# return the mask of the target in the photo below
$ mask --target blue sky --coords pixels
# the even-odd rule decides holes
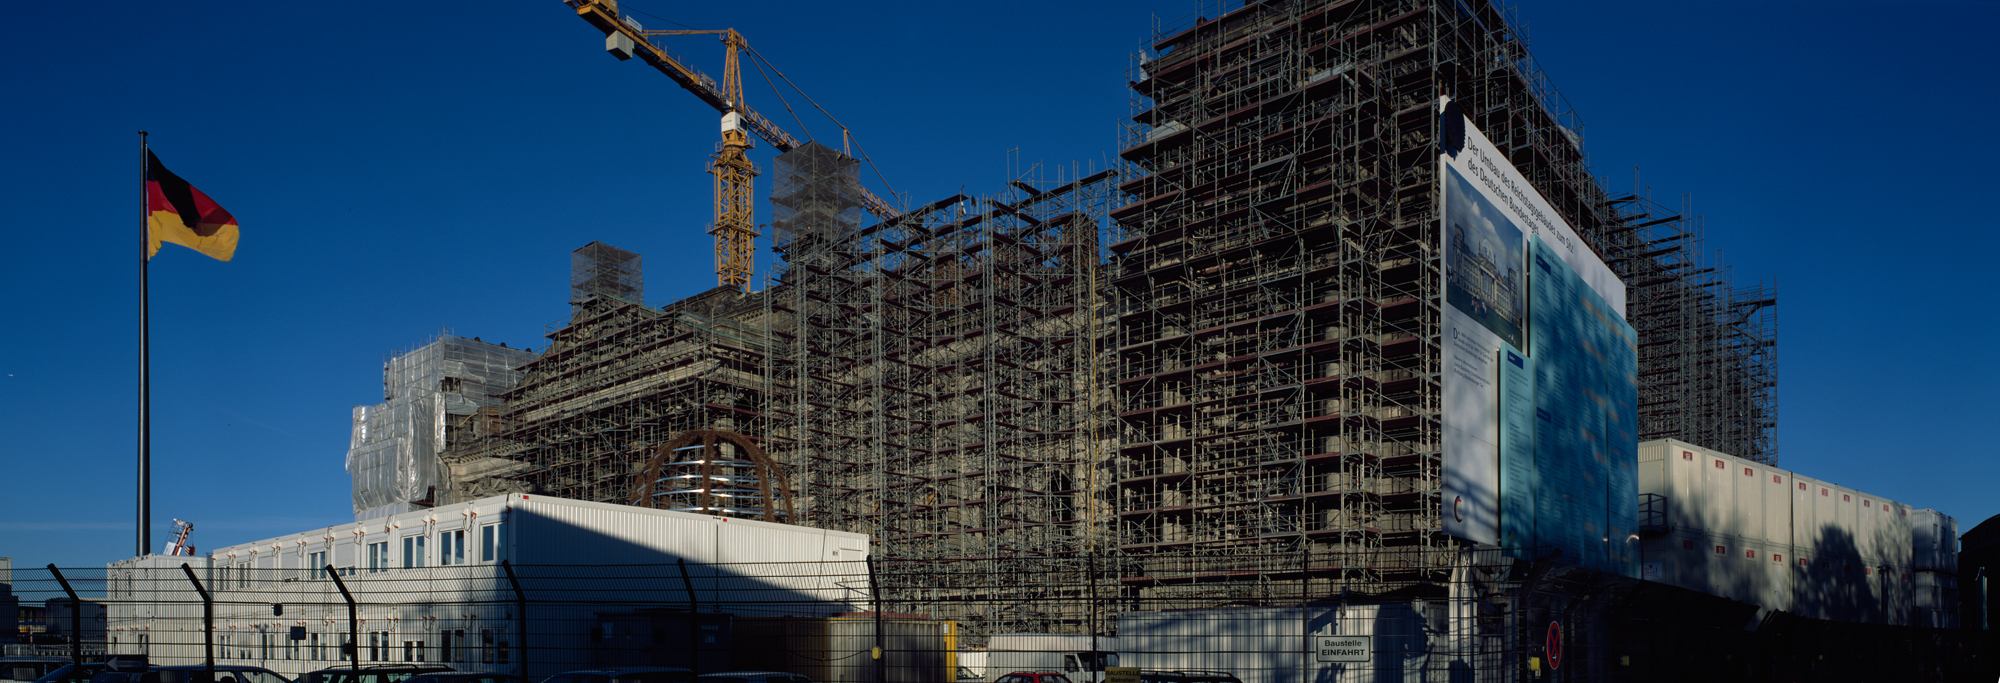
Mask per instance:
[[[196,523],[195,545],[208,549],[351,520],[344,456],[350,407],[380,401],[380,362],[448,327],[461,335],[536,347],[566,312],[568,251],[596,239],[645,255],[648,300],[657,303],[711,287],[710,180],[703,167],[717,140],[716,114],[645,66],[604,55],[601,36],[555,0],[493,3],[9,3],[0,9],[0,53],[10,97],[0,112],[0,181],[14,220],[0,263],[0,431],[0,553],[22,566],[97,566],[132,554],[138,226],[137,129],[147,129],[163,162],[234,212],[244,226],[241,249],[229,264],[169,245],[152,264],[155,550],[175,516]],[[1779,283],[1780,466],[1958,517],[1966,527],[2000,511],[1990,483],[2000,468],[1987,416],[2000,412],[1990,258],[2000,247],[1989,203],[1996,174],[1977,155],[2000,113],[1988,68],[2000,55],[1986,31],[2000,18],[2000,2],[1691,2],[1658,4],[1523,1],[1519,11],[1541,65],[1585,121],[1585,148],[1613,191],[1631,190],[1635,165],[1655,198],[1674,205],[1687,193],[1738,280]],[[1130,114],[1124,74],[1152,25],[1196,12],[1194,2],[832,3],[678,3],[631,0],[653,27],[732,27],[851,129],[897,191],[920,203],[958,191],[994,192],[1015,168],[1096,165],[1115,154],[1118,119]],[[720,73],[720,43],[694,36],[673,46],[710,73]],[[804,138],[757,76],[750,76],[750,103]],[[809,132],[837,143],[836,129],[808,118]]]

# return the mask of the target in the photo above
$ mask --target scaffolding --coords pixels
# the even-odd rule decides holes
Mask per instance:
[[[762,412],[768,389],[762,370],[765,352],[759,299],[723,286],[657,309],[624,295],[640,293],[639,255],[595,242],[572,254],[572,315],[546,327],[550,346],[522,368],[519,384],[501,395],[505,406],[484,410],[459,426],[467,433],[444,457],[453,467],[454,501],[518,491],[591,501],[629,503],[635,478],[653,456],[653,448],[688,430],[718,430],[741,433],[755,442],[762,439]],[[737,459],[734,444],[718,444],[717,456]]]
[[[1638,348],[1640,440],[1672,438],[1713,448],[1764,464],[1776,465],[1776,357],[1775,284],[1734,285],[1732,269],[1704,253],[1702,218],[1693,212],[1690,199],[1682,196],[1679,207],[1669,207],[1637,192],[1611,199],[1617,218],[1607,237],[1609,262],[1628,287],[1628,317],[1641,338]]]
[[[664,481],[751,481],[747,469],[669,458],[659,448],[690,429],[740,433],[777,463],[758,514],[789,492],[788,522],[870,534],[884,586],[963,626],[968,646],[993,633],[1104,633],[1090,609],[1098,593],[1120,604],[1288,605],[1306,596],[1380,593],[1448,583],[1465,550],[1442,531],[1442,354],[1437,102],[1449,96],[1629,286],[1628,318],[1639,334],[1641,439],[1674,437],[1772,461],[1774,296],[1765,286],[1739,288],[1701,252],[1700,219],[1637,195],[1612,197],[1589,171],[1579,122],[1537,69],[1510,14],[1482,0],[1280,0],[1215,5],[1181,22],[1160,25],[1130,76],[1134,106],[1114,168],[1035,167],[988,196],[953,195],[876,223],[865,212],[853,158],[811,142],[774,161],[772,245],[782,258],[762,292],[719,288],[658,308],[642,304],[638,255],[594,242],[572,256],[572,315],[549,328],[550,346],[492,406],[449,426],[454,501],[518,490],[607,503],[646,500],[709,509]],[[730,443],[698,460],[745,461]]]
[[[571,301],[577,304],[593,295],[605,295],[632,301],[643,301],[643,279],[642,258],[639,254],[594,241],[572,252],[571,259]]]
[[[1376,590],[1405,581],[1442,581],[1456,544],[1442,532],[1437,503],[1442,477],[1441,268],[1436,157],[1441,133],[1436,103],[1449,96],[1620,276],[1669,273],[1698,254],[1697,240],[1661,240],[1688,220],[1662,222],[1608,195],[1581,153],[1582,125],[1536,67],[1510,13],[1481,1],[1375,0],[1217,3],[1182,21],[1160,25],[1131,73],[1134,112],[1119,141],[1132,201],[1116,209],[1110,296],[1115,297],[1120,431],[1116,530],[1126,587],[1145,597],[1185,596],[1239,604],[1293,592],[1302,583],[1309,594]],[[1640,336],[1642,396],[1655,396],[1657,434],[1730,434],[1769,449],[1772,298],[1757,288],[1733,292],[1713,278],[1656,283],[1640,278],[1628,309]],[[1683,385],[1659,386],[1669,373],[1646,374],[1674,362]],[[1666,340],[1690,328],[1702,335]]]
[[[1109,515],[1102,412],[1110,400],[1100,356],[1102,304],[1096,283],[1100,235],[1114,192],[1113,172],[1066,168],[1047,180],[1035,172],[1016,179],[998,196],[951,196],[863,229],[848,221],[851,194],[853,164],[780,161],[774,205],[820,207],[774,233],[783,262],[772,290],[772,374],[789,391],[773,415],[777,459],[789,463],[800,491],[802,524],[871,534],[886,584],[932,599],[936,617],[959,620],[973,640],[1003,632],[1085,633],[1089,614],[1075,608],[1082,573]]]
[[[484,412],[492,412],[502,405],[501,395],[519,380],[518,368],[534,358],[532,351],[457,337],[446,331],[426,343],[388,358],[384,363],[384,403],[353,408],[350,448],[344,464],[352,479],[353,505],[357,519],[370,519],[439,503],[440,496],[449,497],[453,477],[440,455],[464,435],[454,428]]]

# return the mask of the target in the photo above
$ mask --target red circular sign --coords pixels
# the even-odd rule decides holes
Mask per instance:
[[[1547,652],[1550,670],[1559,668],[1562,657],[1562,641],[1560,623],[1551,621],[1547,637]]]

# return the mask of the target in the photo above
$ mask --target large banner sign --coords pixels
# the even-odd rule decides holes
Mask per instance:
[[[1636,504],[1636,432],[1630,420],[1636,397],[1632,332],[1624,322],[1625,290],[1623,284],[1488,139],[1448,99],[1439,101],[1441,120],[1440,179],[1444,207],[1441,229],[1445,295],[1443,355],[1445,466],[1441,510],[1446,532],[1467,540],[1511,548],[1556,547],[1577,564],[1626,574],[1609,548],[1613,530],[1631,529],[1629,508]]]

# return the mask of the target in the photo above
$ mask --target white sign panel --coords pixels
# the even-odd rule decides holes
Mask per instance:
[[[1372,656],[1372,636],[1315,636],[1315,662],[1369,662]]]
[[[1528,237],[1539,236],[1622,317],[1625,309],[1625,286],[1499,151],[1444,98],[1437,105],[1446,114],[1440,159],[1440,181],[1444,204],[1441,229],[1445,287],[1443,358],[1444,403],[1444,486],[1439,505],[1445,533],[1478,543],[1499,544],[1499,464],[1500,422],[1499,359],[1507,352],[1527,354],[1528,297],[1526,259]]]

